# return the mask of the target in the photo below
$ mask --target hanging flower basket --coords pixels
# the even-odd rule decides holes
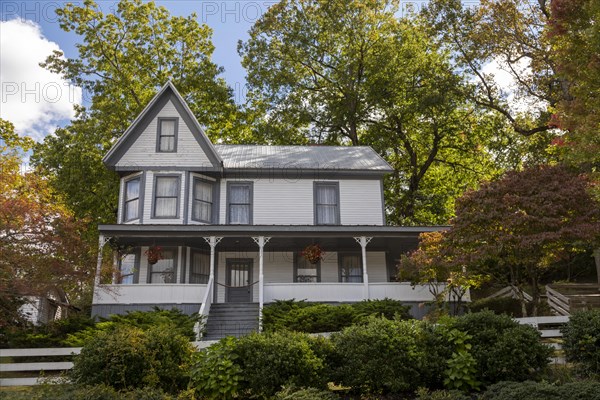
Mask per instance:
[[[317,244],[313,244],[306,247],[301,253],[302,256],[312,264],[316,264],[323,259],[325,253],[321,247]]]
[[[151,246],[145,252],[146,257],[147,255],[148,264],[152,265],[156,264],[159,260],[163,259],[161,247],[157,246]]]

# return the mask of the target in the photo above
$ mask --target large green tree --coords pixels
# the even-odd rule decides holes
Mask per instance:
[[[461,191],[476,184],[478,180],[496,173],[492,156],[486,145],[501,121],[494,120],[490,114],[477,112],[466,98],[464,78],[451,67],[450,58],[422,19],[397,19],[398,2],[381,0],[358,1],[354,0],[284,0],[271,8],[251,29],[249,40],[240,44],[239,50],[248,73],[251,106],[264,111],[268,128],[260,131],[273,143],[300,143],[309,141],[328,144],[371,145],[396,169],[386,184],[386,204],[390,223],[445,223],[451,215],[453,198]],[[266,124],[256,124],[261,129]]]
[[[237,142],[249,140],[240,124],[240,113],[232,98],[232,91],[219,76],[223,70],[210,60],[214,49],[211,39],[212,29],[199,23],[195,15],[187,17],[171,16],[166,8],[157,6],[154,2],[144,2],[140,0],[120,0],[113,13],[104,13],[93,0],[87,0],[83,3],[68,3],[56,11],[62,30],[76,33],[82,39],[78,46],[78,57],[69,59],[59,52],[49,56],[43,65],[48,69],[60,74],[83,90],[90,106],[79,107],[76,119],[70,125],[59,129],[34,150],[33,162],[48,170],[53,187],[65,196],[66,201],[78,216],[91,218],[92,224],[114,222],[118,183],[115,175],[105,169],[100,160],[116,139],[120,136],[162,85],[171,80],[185,98],[201,125],[205,126],[210,139],[226,142]]]

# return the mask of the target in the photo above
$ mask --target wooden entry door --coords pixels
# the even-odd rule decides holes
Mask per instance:
[[[226,302],[236,302],[241,303],[252,302],[253,298],[252,285],[253,259],[226,259]]]

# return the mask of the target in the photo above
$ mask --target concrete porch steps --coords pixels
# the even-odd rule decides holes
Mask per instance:
[[[239,337],[258,331],[259,303],[212,303],[206,325],[206,333],[202,340],[218,340],[227,336],[232,336]]]

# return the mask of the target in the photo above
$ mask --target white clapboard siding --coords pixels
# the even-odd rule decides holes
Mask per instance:
[[[187,125],[171,101],[169,101],[132,144],[125,154],[116,164],[117,167],[149,166],[156,167],[184,166],[187,167],[212,167],[211,163]],[[156,151],[156,147],[158,124],[157,122],[159,118],[172,117],[178,117],[177,151],[173,153],[161,153]]]
[[[367,251],[367,269],[368,279],[370,283],[388,282],[388,275],[386,263],[386,256],[385,252],[371,252]]]
[[[265,178],[245,181],[253,181],[253,225],[314,225],[314,179],[299,179],[293,180]],[[340,191],[340,221],[342,225],[383,225],[383,216],[380,180],[357,180],[339,179]],[[220,191],[220,223],[226,223],[227,200],[227,180],[222,180]]]
[[[340,217],[342,225],[383,225],[383,205],[382,201],[381,184],[379,180],[359,180],[339,179],[340,197]]]

